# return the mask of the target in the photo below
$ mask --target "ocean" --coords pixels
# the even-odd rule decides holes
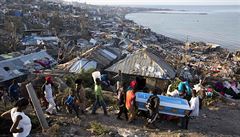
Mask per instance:
[[[132,20],[142,26],[149,27],[153,31],[157,33],[184,41],[200,41],[218,44],[222,47],[228,49],[232,51],[240,50],[240,5],[230,6],[166,6],[160,5],[162,6],[143,6],[149,8],[154,8],[167,9],[163,11],[149,12],[137,13],[133,13],[126,15],[126,18]]]

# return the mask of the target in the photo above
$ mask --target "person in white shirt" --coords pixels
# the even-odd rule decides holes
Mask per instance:
[[[196,94],[196,90],[193,90],[192,93],[192,97],[190,101],[189,100],[191,111],[190,116],[199,116],[199,98]]]
[[[186,119],[186,123],[184,128],[187,129],[188,129],[189,118],[192,117],[199,116],[199,98],[196,93],[196,90],[192,90],[192,97],[190,101],[189,102],[190,107],[191,109],[188,114],[187,113],[185,117]]]
[[[27,107],[29,103],[28,99],[22,98],[21,99],[17,101],[15,105],[12,109],[5,112],[0,116],[3,117],[11,117],[13,124],[10,130],[13,134],[13,137],[27,137],[30,133],[32,127],[31,120],[23,111],[26,110]]]
[[[46,77],[45,80],[46,78],[46,82],[44,86],[45,86],[44,89],[45,89],[44,91],[45,97],[47,101],[49,104],[47,109],[46,110],[47,114],[51,114],[50,115],[54,114],[53,111],[55,109],[56,105],[53,97],[52,88],[52,82],[51,77]]]

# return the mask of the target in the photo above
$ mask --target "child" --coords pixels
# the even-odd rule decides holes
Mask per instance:
[[[79,117],[78,108],[78,107],[75,103],[75,98],[72,92],[67,98],[64,103],[67,107],[68,112],[71,113],[72,113],[72,110],[74,110],[77,116],[78,117]]]

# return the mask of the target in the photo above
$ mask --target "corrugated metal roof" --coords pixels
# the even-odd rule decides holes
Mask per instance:
[[[82,57],[87,59],[90,60],[96,61],[100,67],[101,68],[105,67],[109,65],[110,65],[111,62],[119,58],[120,58],[121,54],[121,52],[119,48],[118,50],[115,48],[107,47],[97,46],[89,50],[82,55]]]
[[[42,51],[26,55],[24,55],[14,58],[1,61],[0,62],[0,82],[2,82],[8,80],[24,75],[25,72],[28,71],[25,65],[28,63],[32,63],[35,61],[33,60],[38,60],[46,57],[51,61],[52,61],[51,65],[57,64],[56,63],[56,62],[50,55],[49,56],[45,50]],[[8,70],[8,71],[6,70],[7,68]]]
[[[170,79],[175,77],[176,73],[174,69],[167,63],[164,60],[158,53],[156,50],[150,49],[141,49],[128,56],[122,60],[121,60],[110,67],[106,69],[106,71],[119,73],[118,72],[120,69],[121,71],[121,72],[125,74],[138,75],[142,76],[158,78],[163,79]]]
[[[96,69],[97,65],[98,64],[94,61],[90,61],[86,59],[82,58],[84,59],[81,59],[77,61],[73,64],[69,70],[69,72],[80,73],[81,73],[82,70],[88,70],[92,68]]]
[[[90,61],[90,65],[88,62],[88,66],[91,65],[91,67],[96,66],[92,64],[98,63],[97,64],[98,69],[99,68],[103,68],[110,65],[112,62],[113,61],[121,57],[121,53],[120,49],[109,47],[105,47],[97,46],[90,49],[83,54],[82,55],[79,59],[79,57],[75,58],[67,63],[58,65],[58,68],[61,69],[71,71],[70,69],[80,67],[80,64],[76,62],[78,62],[83,59],[86,60]]]

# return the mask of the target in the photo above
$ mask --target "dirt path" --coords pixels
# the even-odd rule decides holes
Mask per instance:
[[[178,127],[176,122],[166,121],[159,120],[156,125],[158,127],[155,129],[148,129],[144,128],[144,118],[138,118],[134,124],[129,124],[124,120],[117,120],[115,115],[113,111],[109,112],[110,116],[104,116],[101,108],[97,110],[98,115],[92,115],[89,113],[80,117],[80,120],[73,115],[63,113],[56,116],[51,116],[50,121],[52,127],[47,133],[43,134],[39,133],[39,134],[34,133],[32,136],[40,137],[45,136],[61,136],[66,137],[75,136],[73,137],[82,136],[98,136],[91,131],[91,122],[97,122],[109,131],[104,136],[120,136],[138,137],[147,136],[154,137],[165,136],[169,137],[192,136],[196,137],[207,136],[213,137],[218,136],[240,136],[240,109],[239,105],[228,104],[221,102],[219,102],[208,108],[204,108],[200,112],[200,116],[196,118],[190,120],[189,126],[189,130],[183,130]],[[3,111],[2,105],[0,105],[0,110]]]
[[[207,136],[240,136],[240,124],[239,126],[240,120],[240,111],[239,107],[225,104],[223,103],[218,103],[213,106],[209,108],[204,108],[201,112],[199,117],[190,120],[189,126],[189,130],[183,130],[178,127],[176,122],[166,121],[160,121],[155,125],[159,128],[153,129],[148,129],[144,128],[144,118],[138,118],[134,124],[129,124],[124,120],[117,120],[115,114],[111,113],[109,117],[103,115],[103,113],[101,109],[98,110],[99,115],[94,115],[88,114],[85,116],[81,116],[80,120],[71,116],[60,116],[57,121],[62,125],[60,130],[61,134],[58,136],[96,136],[90,130],[90,123],[94,121],[103,125],[106,129],[110,130],[110,133],[103,136],[120,136],[118,135],[125,136],[134,137],[151,136],[149,137],[168,136],[176,137],[185,136],[192,136],[196,137]],[[119,134],[113,134],[117,132]]]

